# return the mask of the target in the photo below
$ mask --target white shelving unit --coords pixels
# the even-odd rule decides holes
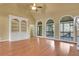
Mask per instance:
[[[9,16],[9,41],[15,41],[27,39],[30,37],[28,31],[27,32],[28,28],[28,19],[21,17],[10,15]]]

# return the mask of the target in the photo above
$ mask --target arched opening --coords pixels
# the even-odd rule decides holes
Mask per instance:
[[[19,32],[19,20],[15,19],[12,20],[11,28],[11,32]]]
[[[73,29],[74,25],[74,19],[70,16],[65,16],[61,18],[60,23],[60,39],[66,41],[73,41],[74,37],[74,27]]]
[[[51,19],[49,19],[46,23],[46,37],[51,38],[55,37],[54,36],[54,21]]]
[[[37,23],[37,36],[42,36],[42,22],[41,21]]]
[[[27,25],[27,24],[25,20],[22,20],[21,23],[21,32],[26,32],[27,31],[27,27],[26,29]]]

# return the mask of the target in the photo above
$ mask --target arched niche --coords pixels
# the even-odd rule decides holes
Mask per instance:
[[[11,26],[11,32],[19,32],[19,20],[17,19],[12,19],[11,23],[12,21]]]
[[[21,23],[21,32],[26,32],[27,30],[27,24],[25,20],[22,20]]]

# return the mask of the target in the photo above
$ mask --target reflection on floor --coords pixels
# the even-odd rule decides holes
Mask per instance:
[[[61,40],[69,41],[73,41],[74,37],[60,37]]]
[[[76,44],[74,43],[61,42],[57,40],[50,40],[42,38],[32,38],[29,40],[16,41],[12,42],[0,42],[0,55],[4,55],[9,56],[7,55],[12,56],[64,56],[71,55],[76,56],[74,55],[79,55],[79,52],[76,48]]]
[[[74,40],[74,37],[67,37],[63,36],[63,38],[61,35],[60,39],[64,41],[69,41],[70,42]],[[79,36],[77,36],[77,44],[78,42],[77,47],[79,50]]]

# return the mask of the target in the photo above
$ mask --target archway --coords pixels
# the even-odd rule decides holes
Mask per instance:
[[[42,22],[40,20],[37,24],[37,36],[42,36]]]
[[[46,23],[46,37],[51,38],[55,37],[54,36],[54,21],[51,19],[49,19]]]
[[[60,23],[60,28],[59,26],[60,30],[60,39],[66,41],[73,41],[74,37],[74,27],[73,29],[74,25],[74,21],[73,17],[69,16],[65,16],[61,18]]]
[[[11,32],[19,32],[19,20],[17,19],[12,19],[11,24],[12,22],[11,27]]]

